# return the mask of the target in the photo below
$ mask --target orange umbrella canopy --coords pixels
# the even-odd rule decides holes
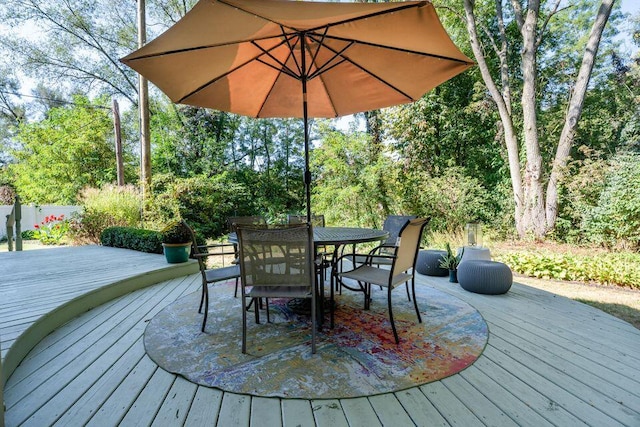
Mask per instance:
[[[427,1],[383,3],[332,3],[271,0],[201,0],[181,20],[153,41],[121,60],[159,87],[174,102],[226,111],[254,117],[335,117],[415,101],[431,89],[472,66],[473,62],[455,46],[443,28],[431,3]]]

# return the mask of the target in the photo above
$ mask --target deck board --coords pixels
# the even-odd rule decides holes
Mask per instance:
[[[526,427],[542,427],[552,425],[528,405],[513,394],[508,388],[509,383],[505,384],[500,384],[476,367],[472,366],[460,373],[460,376],[476,388],[482,395],[485,398],[511,418],[516,425]],[[466,406],[476,407],[475,402]]]
[[[350,426],[355,427],[373,427],[382,426],[382,425],[369,399],[365,397],[359,397],[361,398],[346,399],[342,401],[342,408]]]
[[[589,425],[596,426],[640,426],[640,332],[628,324],[588,306],[516,283],[507,295],[488,296],[469,293],[443,279],[418,276],[418,287],[431,286],[463,299],[480,311],[489,326],[489,342],[482,356],[471,366],[452,377],[403,391],[361,398],[316,400],[282,399],[239,395],[199,386],[159,368],[144,352],[142,337],[148,320],[168,304],[184,295],[199,290],[199,276],[191,275],[138,290],[85,312],[42,339],[25,358],[5,385],[4,397],[7,404],[6,425],[93,425],[98,426],[137,425],[298,426],[466,426],[484,425],[555,426]],[[24,316],[18,306],[14,305],[0,314],[0,325],[19,324]],[[73,282],[82,280],[74,274]],[[20,281],[15,273],[11,280]]]

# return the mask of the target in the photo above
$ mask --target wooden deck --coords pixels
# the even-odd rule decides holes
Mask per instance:
[[[184,264],[167,264],[164,256],[122,249],[98,246],[83,246],[34,250],[19,252],[8,252],[0,254],[0,343],[3,372],[5,376],[12,371],[33,346],[54,329],[81,313],[133,290],[169,279],[198,271],[195,261]]]
[[[354,399],[302,400],[255,397],[228,393],[196,385],[161,369],[145,355],[142,338],[146,322],[165,306],[183,295],[198,290],[200,276],[192,274],[128,293],[85,312],[42,339],[15,370],[5,385],[6,425],[63,426],[88,425],[103,426],[119,425],[318,426],[480,426],[484,425],[563,426],[583,425],[600,426],[640,426],[640,332],[627,323],[585,305],[516,283],[507,295],[487,296],[469,293],[443,279],[419,276],[419,287],[431,286],[452,294],[476,307],[486,320],[490,331],[488,344],[482,356],[469,368],[446,379],[400,392]],[[59,261],[72,271],[73,261]]]

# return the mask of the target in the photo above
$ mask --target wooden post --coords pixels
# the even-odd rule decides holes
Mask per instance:
[[[148,81],[141,75],[139,75],[139,102],[140,124],[141,152],[141,184],[143,188],[143,197],[145,197],[146,190],[150,187],[151,181],[150,140],[149,129]],[[138,47],[141,48],[146,44],[146,29],[145,0],[138,0]]]
[[[122,148],[121,131],[121,127],[119,111],[117,100],[114,97],[113,102],[113,114],[114,126],[115,148],[116,153],[117,175],[117,186],[124,186],[125,184],[124,178],[123,155]]]
[[[13,232],[14,234],[13,225],[13,210],[11,214],[6,216],[7,220],[6,225],[6,229],[8,246],[8,250],[9,252],[13,251]]]
[[[16,251],[21,251],[23,250],[21,230],[21,204],[20,199],[18,195],[16,195],[15,198],[14,211],[15,209],[15,232],[16,234],[15,239],[15,243]]]

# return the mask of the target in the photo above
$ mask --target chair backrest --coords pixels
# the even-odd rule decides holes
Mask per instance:
[[[389,236],[384,243],[386,245],[395,245],[400,232],[407,222],[418,217],[414,215],[388,215],[383,224],[383,230],[389,232]]]
[[[415,267],[423,230],[426,225],[429,221],[429,218],[417,218],[408,221],[401,229],[399,234],[400,240],[399,245],[396,250],[396,255],[397,257],[393,265],[393,271],[392,276],[406,271]]]
[[[302,224],[307,222],[307,219],[306,215],[295,215],[289,214],[287,217],[288,224]],[[311,220],[311,224],[315,227],[325,227],[325,219],[324,215],[312,215]]]
[[[313,290],[314,280],[313,249],[313,237],[312,226],[305,224],[268,228],[257,228],[249,226],[238,226],[237,231],[239,242],[240,266],[243,286],[277,286],[286,288],[288,286],[308,286]]]
[[[266,227],[267,224],[265,218],[261,216],[238,216],[234,217],[229,217],[228,220],[229,232],[236,232],[236,226],[241,225],[246,225],[261,226]]]

